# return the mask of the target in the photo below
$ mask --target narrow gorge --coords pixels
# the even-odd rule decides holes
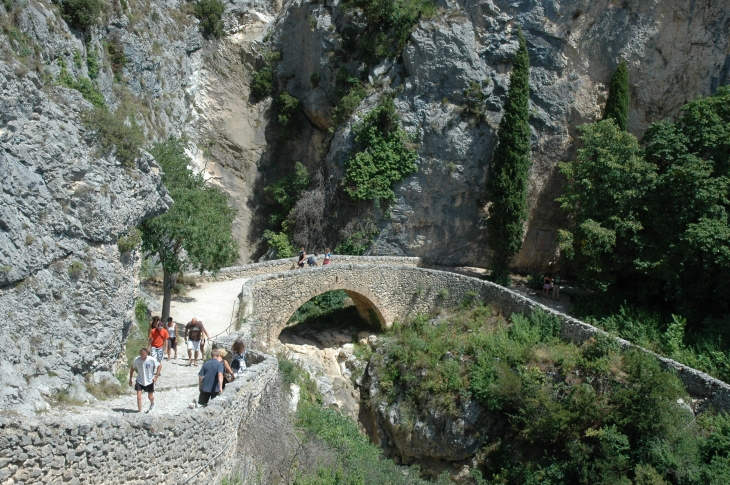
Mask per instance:
[[[509,92],[513,58],[523,34],[529,55],[529,121],[531,158],[522,245],[511,264],[516,278],[551,271],[578,272],[560,247],[559,232],[570,220],[558,199],[568,182],[560,163],[574,161],[583,145],[580,126],[602,120],[612,76],[622,61],[629,71],[627,132],[640,140],[654,122],[679,120],[686,103],[726,92],[730,83],[730,2],[715,0],[194,0],[3,0],[0,4],[0,308],[0,340],[0,483],[194,483],[343,483],[317,474],[319,469],[348,473],[357,467],[337,454],[337,439],[378,463],[368,441],[386,454],[380,483],[563,483],[582,483],[599,470],[606,483],[669,484],[722,483],[730,474],[728,429],[730,358],[726,347],[727,307],[722,307],[702,324],[719,330],[690,350],[691,306],[658,313],[655,333],[635,323],[648,315],[617,303],[613,316],[594,317],[587,305],[564,316],[525,283],[518,293],[456,273],[484,274],[491,262],[487,181]],[[130,360],[147,341],[147,317],[164,312],[160,258],[142,250],[141,224],[169,212],[175,204],[157,153],[164,143],[178,143],[202,186],[219,188],[234,211],[232,232],[239,258],[220,271],[188,273],[197,264],[191,250],[179,252],[186,265],[173,278],[172,314],[181,325],[198,315],[214,330],[211,344],[229,347],[239,337],[248,344],[250,370],[219,403],[203,410],[191,405],[197,376],[180,362],[161,394],[168,414],[129,416],[116,404],[135,399],[125,386]],[[651,397],[670,428],[692,430],[701,442],[676,433],[669,451],[614,416],[648,424],[627,390],[653,385],[665,394]],[[151,451],[174,441],[176,471],[167,473]],[[318,256],[319,267],[293,271],[299,246]],[[210,450],[199,445],[196,417],[221,439]],[[555,451],[550,432],[576,448],[540,459],[538,448]],[[691,472],[679,458],[683,445],[705,461]],[[591,422],[579,420],[582,405],[603,406],[608,422],[595,412]],[[571,467],[582,460],[599,464],[576,479]],[[728,131],[712,131],[725,160]],[[717,214],[722,220],[728,197],[722,179]],[[567,300],[593,292],[575,285],[568,288]],[[550,396],[576,397],[567,411]],[[726,108],[718,107],[717,123],[730,126]],[[559,422],[554,429],[537,421],[539,413]],[[332,247],[333,266],[320,266]],[[719,229],[706,240],[725,240]],[[704,185],[686,189],[703,195]]]

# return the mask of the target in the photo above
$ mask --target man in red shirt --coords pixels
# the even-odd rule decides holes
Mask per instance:
[[[156,321],[157,327],[150,329],[148,345],[150,348],[150,355],[152,356],[160,363],[162,362],[168,341],[169,335],[161,320]]]

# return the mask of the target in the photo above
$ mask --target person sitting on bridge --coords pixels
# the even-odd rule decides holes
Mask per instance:
[[[302,246],[299,253],[299,258],[297,264],[297,269],[299,269],[303,268],[306,260],[307,255],[306,254],[305,248]]]

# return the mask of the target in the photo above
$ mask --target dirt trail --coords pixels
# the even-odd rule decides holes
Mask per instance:
[[[227,281],[201,282],[189,288],[185,295],[174,297],[171,303],[171,315],[175,320],[182,327],[194,317],[202,321],[210,337],[226,332],[236,317],[233,312],[243,284],[248,278],[241,278]],[[159,299],[161,302],[161,295],[157,295]]]

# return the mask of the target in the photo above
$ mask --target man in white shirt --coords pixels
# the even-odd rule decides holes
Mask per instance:
[[[132,387],[132,380],[135,369],[137,370],[137,376],[135,384],[135,389],[137,392],[138,413],[142,413],[142,391],[147,392],[150,403],[150,407],[147,412],[149,413],[154,407],[154,386],[161,372],[162,366],[155,358],[149,355],[147,348],[141,348],[139,357],[136,357],[130,370],[129,379],[129,386]]]

